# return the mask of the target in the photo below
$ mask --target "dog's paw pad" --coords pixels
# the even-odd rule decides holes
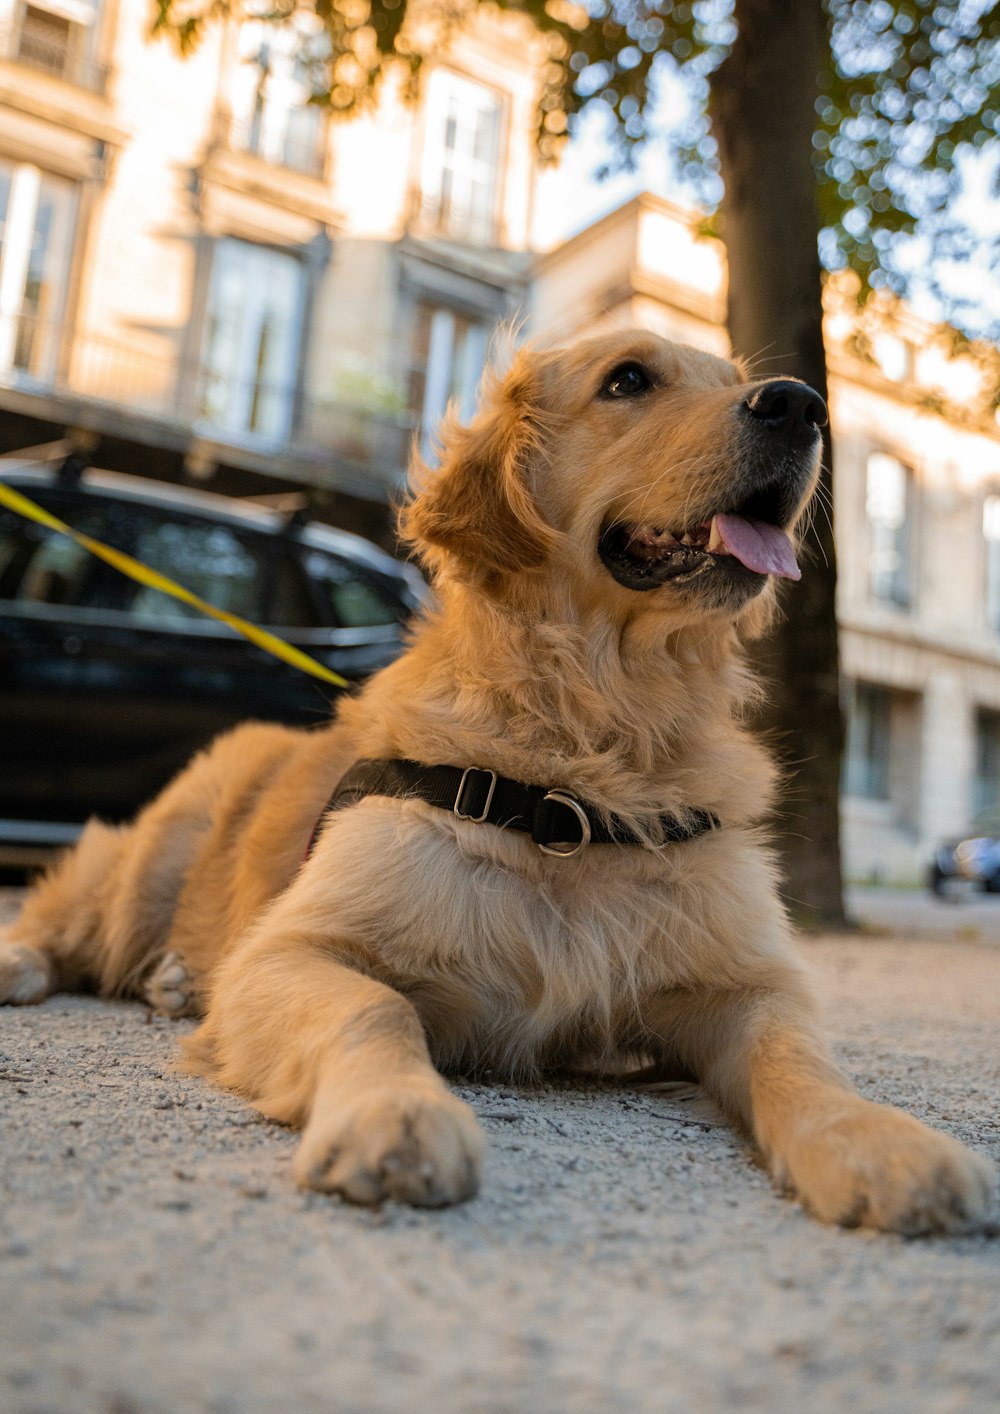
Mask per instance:
[[[14,943],[0,943],[0,1004],[26,1005],[40,1002],[53,991],[54,974],[51,962],[45,955],[28,946]]]
[[[147,1002],[156,1010],[168,1016],[174,1017],[195,1014],[197,1009],[194,988],[194,979],[180,955],[172,951],[165,956],[146,982],[144,992]]]

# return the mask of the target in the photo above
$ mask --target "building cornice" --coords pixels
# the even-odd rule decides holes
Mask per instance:
[[[201,184],[217,186],[276,208],[283,212],[329,226],[337,226],[341,214],[331,198],[329,186],[324,178],[310,176],[285,167],[274,166],[253,155],[237,151],[228,147],[218,146],[211,148],[204,160],[194,169]]]
[[[1000,672],[1000,639],[994,649],[980,641],[942,636],[916,625],[891,622],[881,619],[877,622],[870,622],[849,612],[837,614],[841,632],[855,634],[875,642],[880,651],[891,645],[928,654],[943,655],[963,663],[973,663]]]
[[[130,135],[128,129],[115,119],[112,105],[102,95],[4,59],[0,64],[0,104],[45,125],[50,135],[54,128],[118,148],[124,145]]]

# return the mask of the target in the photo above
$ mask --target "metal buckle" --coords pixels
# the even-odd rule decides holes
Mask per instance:
[[[552,790],[545,795],[544,800],[553,800],[569,809],[576,815],[581,827],[582,836],[579,842],[565,846],[549,845],[539,843],[537,847],[544,853],[561,858],[572,857],[579,853],[591,842],[591,828],[588,816],[582,807],[572,796],[557,790]]]
[[[488,769],[472,767],[464,769],[452,809],[457,818],[469,820],[474,823],[482,823],[486,820],[493,797],[498,777],[496,772]],[[490,776],[491,779],[483,811],[480,815],[474,816],[461,810],[460,806],[467,779],[472,772]]]

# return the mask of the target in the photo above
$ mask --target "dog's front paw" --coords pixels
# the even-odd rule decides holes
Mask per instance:
[[[967,1230],[984,1221],[992,1200],[995,1175],[991,1164],[953,1139],[891,1107],[855,1100],[836,1114],[801,1127],[783,1157],[772,1163],[775,1178],[794,1189],[809,1209],[822,1220],[849,1227],[862,1226],[909,1235]]]
[[[432,1208],[447,1205],[475,1196],[486,1141],[471,1110],[443,1087],[432,1083],[403,1081],[394,1086],[360,1091],[335,1105],[322,1100],[308,1122],[294,1162],[295,1177],[302,1186],[338,1194],[355,1203],[373,1205],[389,1199]]]
[[[0,941],[0,1004],[24,1005],[42,1002],[54,989],[54,970],[50,961],[44,954],[26,945]]]

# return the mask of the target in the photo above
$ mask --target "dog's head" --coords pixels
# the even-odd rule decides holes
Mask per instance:
[[[402,515],[403,530],[436,575],[457,579],[503,599],[545,580],[578,599],[667,611],[686,619],[704,614],[735,618],[778,577],[799,577],[791,536],[816,484],[825,411],[822,399],[806,384],[782,377],[748,382],[733,362],[634,329],[594,338],[557,351],[519,351],[508,373],[487,386],[482,409],[470,426],[446,425],[439,469],[418,468],[416,494]]]

